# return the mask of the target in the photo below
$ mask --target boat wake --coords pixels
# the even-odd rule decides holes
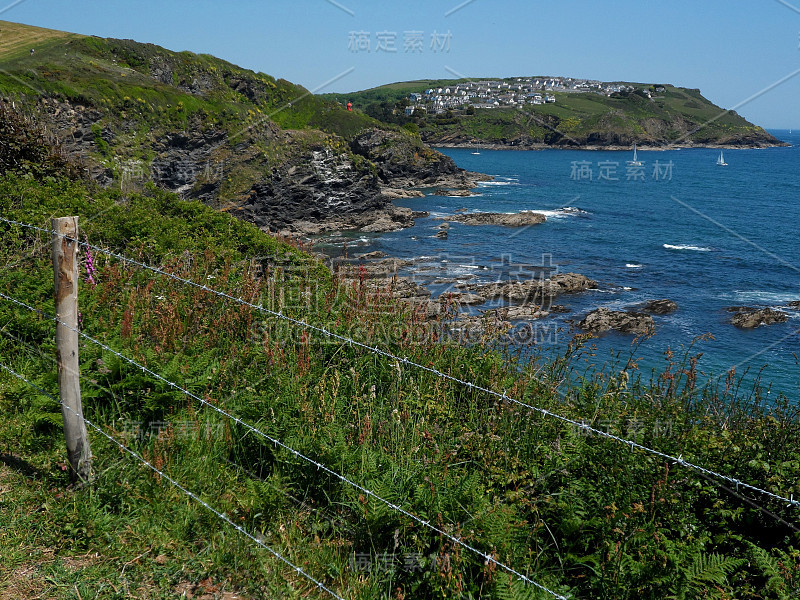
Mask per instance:
[[[674,250],[685,250],[703,252],[708,252],[712,251],[712,248],[699,246],[678,244],[678,245],[667,244],[663,244],[663,248]]]

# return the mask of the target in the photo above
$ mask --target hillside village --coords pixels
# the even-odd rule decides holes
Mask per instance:
[[[417,111],[423,110],[429,114],[439,114],[448,110],[465,109],[471,106],[476,109],[488,109],[502,107],[517,107],[525,105],[539,105],[557,102],[553,92],[579,93],[595,93],[607,96],[617,93],[634,92],[636,88],[630,85],[572,78],[552,77],[525,78],[521,77],[498,80],[469,81],[445,87],[431,88],[419,93],[411,93],[408,98],[409,103],[405,110],[406,116],[411,116]],[[660,93],[665,91],[664,86],[648,86],[640,91],[650,98],[653,92]]]

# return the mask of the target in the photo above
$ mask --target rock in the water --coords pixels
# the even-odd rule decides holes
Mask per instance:
[[[435,237],[439,239],[447,239],[448,237],[448,233],[446,230],[442,230],[437,232],[434,236]]]
[[[755,308],[744,306],[730,306],[732,307],[727,307],[723,309],[727,312],[745,312],[757,310]]]
[[[520,280],[497,282],[483,285],[465,284],[458,286],[466,290],[475,292],[488,298],[502,298],[510,302],[519,303],[527,303],[531,302],[540,303],[546,299],[564,293],[576,293],[597,287],[597,282],[577,273],[564,273],[554,275],[549,279]]]
[[[789,319],[786,313],[769,308],[762,309],[755,309],[739,312],[732,317],[731,322],[734,325],[741,328],[754,328],[763,325],[785,322]]]
[[[671,313],[677,310],[678,306],[677,303],[668,299],[661,299],[659,300],[651,300],[646,302],[641,310],[648,313],[662,315]]]
[[[589,332],[599,333],[610,330],[615,330],[620,332],[641,335],[648,335],[654,333],[655,329],[654,322],[651,316],[645,313],[621,311],[613,311],[607,308],[601,307],[589,313],[577,326]]]
[[[410,190],[398,188],[382,187],[381,194],[386,198],[391,200],[411,198],[424,197],[424,193],[418,190]]]
[[[508,306],[487,311],[483,314],[495,313],[498,320],[505,321],[536,320],[548,316],[549,312],[538,306]]]
[[[575,273],[560,273],[551,276],[549,280],[552,291],[551,295],[555,295],[563,293],[575,293],[597,288],[597,282],[581,274]]]
[[[516,227],[540,224],[545,222],[546,218],[543,214],[534,212],[524,212],[508,214],[506,213],[495,213],[488,212],[484,213],[464,213],[442,218],[442,220],[462,223],[469,225],[498,225],[512,227]]]
[[[344,215],[325,217],[315,221],[300,220],[292,222],[281,232],[287,235],[297,234],[314,235],[330,231],[352,230],[356,229],[365,232],[389,232],[413,226],[414,222],[411,210],[405,207],[397,207],[393,205],[389,205],[382,208],[369,209],[362,212],[351,213]]]
[[[443,294],[439,297],[439,301],[447,304],[468,305],[482,304],[486,302],[486,299],[480,295],[467,293],[446,293],[448,294]]]
[[[373,251],[368,253],[360,254],[354,257],[357,259],[375,259],[384,258],[388,256],[385,252],[381,251]]]
[[[472,192],[464,189],[460,190],[438,189],[434,191],[434,195],[439,196],[465,197],[476,195]]]

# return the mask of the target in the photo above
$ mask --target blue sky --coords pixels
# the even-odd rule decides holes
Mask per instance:
[[[240,65],[299,83],[311,90],[334,79],[323,91],[352,91],[395,81],[424,78],[532,75],[563,75],[598,79],[670,83],[700,89],[707,98],[726,108],[737,107],[740,114],[766,128],[800,128],[800,0],[673,0],[666,2],[619,0],[608,2],[581,0],[443,0],[388,2],[357,0],[320,0],[211,2],[207,0],[116,1],[7,0],[11,7],[0,15],[0,19],[100,36],[130,38],[174,49],[210,53]],[[361,47],[349,44],[361,39]]]

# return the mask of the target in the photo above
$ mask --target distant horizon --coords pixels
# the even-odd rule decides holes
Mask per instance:
[[[266,3],[256,0],[242,0],[232,7],[205,0],[141,1],[134,6],[87,0],[80,11],[58,0],[19,0],[0,9],[0,19],[88,35],[128,39],[160,45],[171,50],[211,54],[245,68],[283,78],[320,93],[351,93],[391,83],[425,79],[516,77],[532,72],[604,81],[662,82],[685,88],[698,88],[708,100],[766,129],[800,129],[800,75],[798,33],[800,29],[800,9],[779,0],[765,3],[756,10],[719,0],[699,4],[684,0],[645,6],[633,0],[620,0],[613,8],[582,0],[565,3],[541,3],[518,0],[448,0],[379,5],[360,0],[298,0],[292,3]],[[759,31],[758,44],[741,42],[750,39]]]

